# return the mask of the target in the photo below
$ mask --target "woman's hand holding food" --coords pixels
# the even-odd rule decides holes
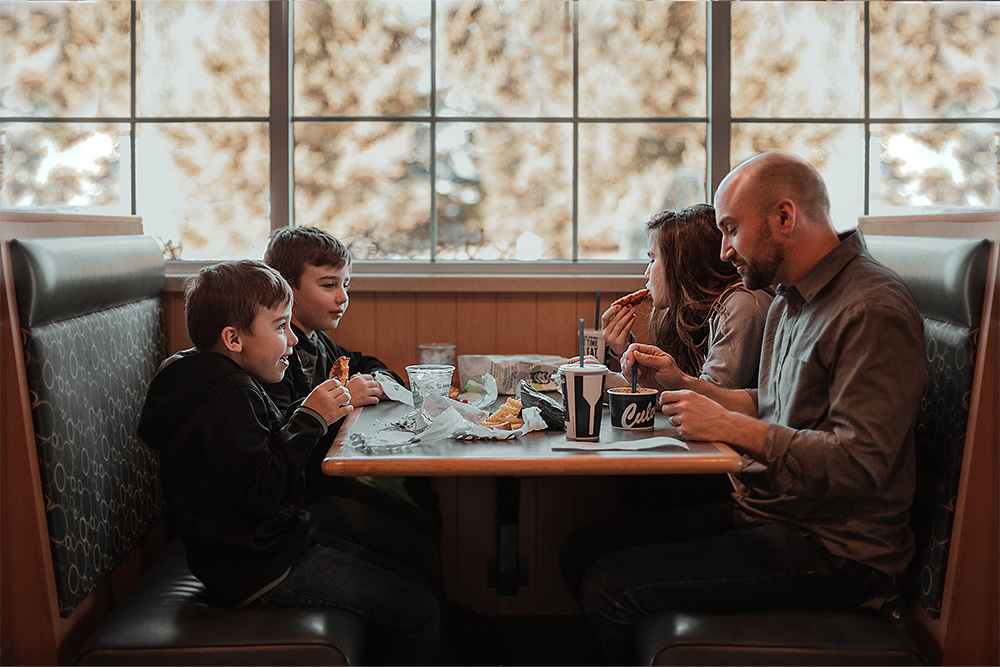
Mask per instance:
[[[615,356],[622,356],[632,340],[631,330],[636,316],[635,308],[629,305],[625,306],[612,305],[602,314],[601,321],[605,343]]]
[[[348,415],[354,410],[354,406],[350,404],[351,400],[351,394],[336,378],[325,381],[313,389],[303,402],[303,406],[311,409],[323,417],[327,424],[332,424]]]

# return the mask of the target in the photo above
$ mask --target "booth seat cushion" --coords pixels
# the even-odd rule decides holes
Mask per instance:
[[[868,612],[809,614],[789,612],[771,612],[754,614],[715,615],[672,613],[656,616],[638,630],[637,643],[643,664],[661,665],[926,665],[917,647],[893,622]],[[671,637],[671,642],[664,644],[663,637]],[[864,616],[864,622],[858,623],[859,616]]]
[[[165,284],[165,264],[161,250],[155,240],[147,236],[126,236],[35,238],[14,239],[11,243],[11,261],[21,327],[31,328],[159,295]]]
[[[175,538],[129,597],[118,606],[83,647],[75,662],[81,665],[360,665],[367,629],[364,621],[354,614],[337,608],[235,609],[208,604],[205,587],[188,571],[183,544]]]

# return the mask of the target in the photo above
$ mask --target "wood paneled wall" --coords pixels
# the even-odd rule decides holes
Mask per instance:
[[[405,379],[404,366],[419,362],[418,344],[436,342],[456,344],[456,354],[550,354],[570,357],[577,354],[579,318],[584,318],[586,327],[593,327],[596,311],[596,295],[592,292],[404,292],[368,291],[353,287],[349,307],[338,329],[328,332],[339,345],[377,357]],[[171,352],[190,346],[183,324],[183,298],[179,292],[171,291],[165,297]],[[634,331],[639,340],[647,340],[648,302],[637,307],[638,316]],[[615,299],[628,292],[602,293],[602,311]],[[643,286],[644,278],[635,277],[635,290]]]

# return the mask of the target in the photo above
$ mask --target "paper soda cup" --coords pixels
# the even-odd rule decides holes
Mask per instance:
[[[603,364],[605,360],[605,347],[606,343],[603,336],[603,331],[600,329],[584,329],[584,355],[591,355],[598,360],[598,362]]]
[[[632,392],[630,387],[615,387],[608,390],[609,401],[611,416],[611,423],[613,428],[629,430],[652,430],[657,404],[657,390],[647,388],[637,388],[636,392]]]
[[[608,370],[603,364],[588,363],[582,366],[576,362],[560,366],[559,370],[562,380],[563,405],[566,415],[567,437],[574,440],[595,441],[599,439],[601,426],[602,404],[605,382]]]

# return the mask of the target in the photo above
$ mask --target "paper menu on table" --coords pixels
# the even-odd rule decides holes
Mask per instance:
[[[568,440],[564,443],[557,443],[552,445],[552,450],[610,451],[637,451],[665,447],[678,447],[686,450],[690,449],[684,441],[666,436],[656,436],[642,439],[599,442],[576,441]]]

